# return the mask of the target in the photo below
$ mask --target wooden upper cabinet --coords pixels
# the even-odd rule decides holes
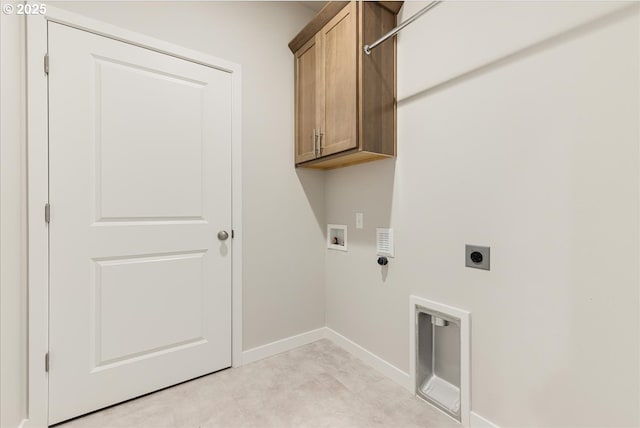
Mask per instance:
[[[295,55],[295,73],[296,89],[295,100],[296,128],[295,162],[299,163],[315,159],[317,155],[318,142],[317,127],[319,120],[319,114],[321,110],[317,104],[320,98],[317,94],[320,87],[320,77],[319,47],[316,41],[319,37],[314,37],[305,44]]]
[[[396,23],[396,15],[403,2],[352,1],[348,2],[329,2],[318,14],[288,45],[295,55],[295,122],[296,126],[295,157],[296,166],[327,169],[384,158],[394,157],[396,153],[395,116],[396,101],[395,80],[396,64],[395,39],[390,39],[374,49],[371,55],[364,55],[362,45],[371,43],[394,27]]]
[[[322,66],[320,91],[321,107],[321,113],[319,118],[320,134],[320,156],[326,156],[349,149],[357,147],[356,121],[344,118],[355,118],[357,114],[357,86],[356,59],[357,55],[356,34],[356,10],[355,3],[350,3],[335,16],[320,32],[320,38],[322,57],[321,62]]]

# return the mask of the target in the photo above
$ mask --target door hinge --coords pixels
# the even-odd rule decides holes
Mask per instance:
[[[45,221],[48,225],[50,222],[50,205],[51,204],[47,203],[45,205]]]
[[[232,228],[231,233],[231,238],[233,239],[235,236],[235,232]]]
[[[47,76],[49,73],[49,56],[47,52],[44,57],[44,71]]]
[[[49,372],[50,363],[49,362],[49,354],[48,351],[45,355],[45,372]]]

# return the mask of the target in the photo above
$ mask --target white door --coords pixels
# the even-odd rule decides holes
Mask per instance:
[[[218,239],[218,231],[231,231],[231,75],[222,71],[62,25],[49,23],[50,193],[50,325],[49,424],[55,423],[232,365],[231,360],[231,240]]]

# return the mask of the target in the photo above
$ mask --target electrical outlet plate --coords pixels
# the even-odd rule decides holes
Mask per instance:
[[[468,245],[468,243],[465,247],[465,266],[467,267],[485,270],[490,270],[490,247],[486,246]]]

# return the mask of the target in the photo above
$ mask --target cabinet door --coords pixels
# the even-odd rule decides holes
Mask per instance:
[[[322,54],[321,87],[321,123],[325,124],[321,128],[322,136],[320,142],[320,155],[325,156],[357,147],[356,121],[357,117],[357,73],[356,2],[352,1],[329,22],[320,32],[320,41]]]
[[[318,115],[319,111],[318,106],[319,100],[318,96],[319,80],[319,45],[315,42],[319,37],[314,37],[295,53],[295,117],[296,127],[295,160],[296,164],[317,158],[316,157],[315,131],[319,128]]]

